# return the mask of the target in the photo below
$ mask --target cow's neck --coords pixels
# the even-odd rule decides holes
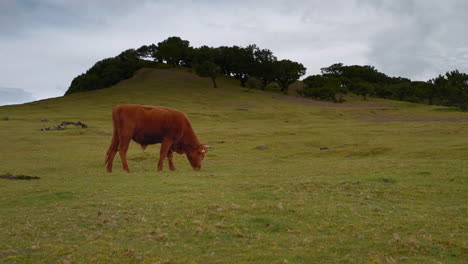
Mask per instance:
[[[192,129],[191,129],[187,131],[186,132],[182,138],[181,141],[184,146],[187,146],[193,148],[197,148],[200,146],[200,142],[199,142],[197,137]]]

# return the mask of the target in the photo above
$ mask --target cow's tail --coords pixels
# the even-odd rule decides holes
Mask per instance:
[[[106,153],[105,162],[106,166],[107,165],[111,162],[111,157],[113,157],[118,150],[119,144],[118,125],[117,115],[114,112],[112,116],[113,120],[113,134],[112,138],[111,143]]]

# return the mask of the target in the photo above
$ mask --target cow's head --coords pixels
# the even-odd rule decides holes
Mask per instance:
[[[202,166],[202,162],[205,156],[208,151],[206,147],[204,145],[200,145],[199,147],[192,149],[186,152],[187,157],[191,165],[194,170],[200,170]]]

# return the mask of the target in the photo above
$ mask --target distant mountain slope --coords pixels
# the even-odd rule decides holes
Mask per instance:
[[[32,94],[22,89],[16,88],[12,88],[0,87],[0,106],[3,105],[17,104],[29,102],[36,100],[32,95]]]

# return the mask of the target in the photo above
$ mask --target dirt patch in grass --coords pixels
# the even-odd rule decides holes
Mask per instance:
[[[356,111],[352,114],[358,120],[364,122],[378,123],[397,122],[468,122],[468,115],[461,112],[457,113],[449,114],[444,113],[440,114],[437,113],[429,114],[423,111],[416,111],[409,113],[404,108],[400,109],[389,106],[390,107],[378,107],[363,109]]]
[[[351,157],[365,157],[374,156],[378,155],[383,154],[391,150],[390,148],[383,147],[379,147],[375,148],[355,151],[350,152],[348,156]]]
[[[261,91],[259,92],[270,95],[271,97],[275,99],[279,99],[293,101],[297,103],[308,105],[318,106],[339,107],[384,107],[384,105],[377,104],[373,104],[367,103],[369,104],[344,103],[336,103],[316,100],[308,98],[302,97],[298,95],[295,96],[275,93],[271,92]]]
[[[256,106],[252,104],[247,104],[243,103],[245,104],[229,104],[227,105],[235,108],[235,110],[248,110],[252,108],[255,108]]]
[[[392,116],[388,116],[378,115],[380,116],[370,117],[365,117],[359,118],[361,122],[362,121],[377,123],[394,122],[468,122],[468,116],[466,117],[423,117],[419,116],[415,117],[410,117]]]
[[[296,95],[295,96],[275,93],[274,92],[260,91],[262,93],[270,95],[273,99],[287,100],[306,105],[331,107],[348,108],[365,108],[370,110],[369,115],[360,115],[357,119],[361,121],[378,123],[391,122],[468,122],[468,115],[459,117],[449,116],[443,116],[439,117],[431,116],[406,116],[396,115],[393,111],[397,111],[400,109],[390,105],[370,99],[368,103],[336,103],[316,100]]]
[[[365,108],[365,111],[369,110],[369,113],[363,115],[361,109],[357,118],[360,121],[376,123],[395,122],[468,122],[468,115],[456,117],[452,116],[420,116],[422,115],[404,116],[394,111],[401,110],[400,109],[390,105],[370,100],[369,103],[336,103],[316,100],[299,96],[299,95],[294,96],[290,95],[280,94],[272,92],[261,91],[261,93],[267,94],[275,99],[292,101],[299,104],[315,106],[321,106],[343,108]]]

